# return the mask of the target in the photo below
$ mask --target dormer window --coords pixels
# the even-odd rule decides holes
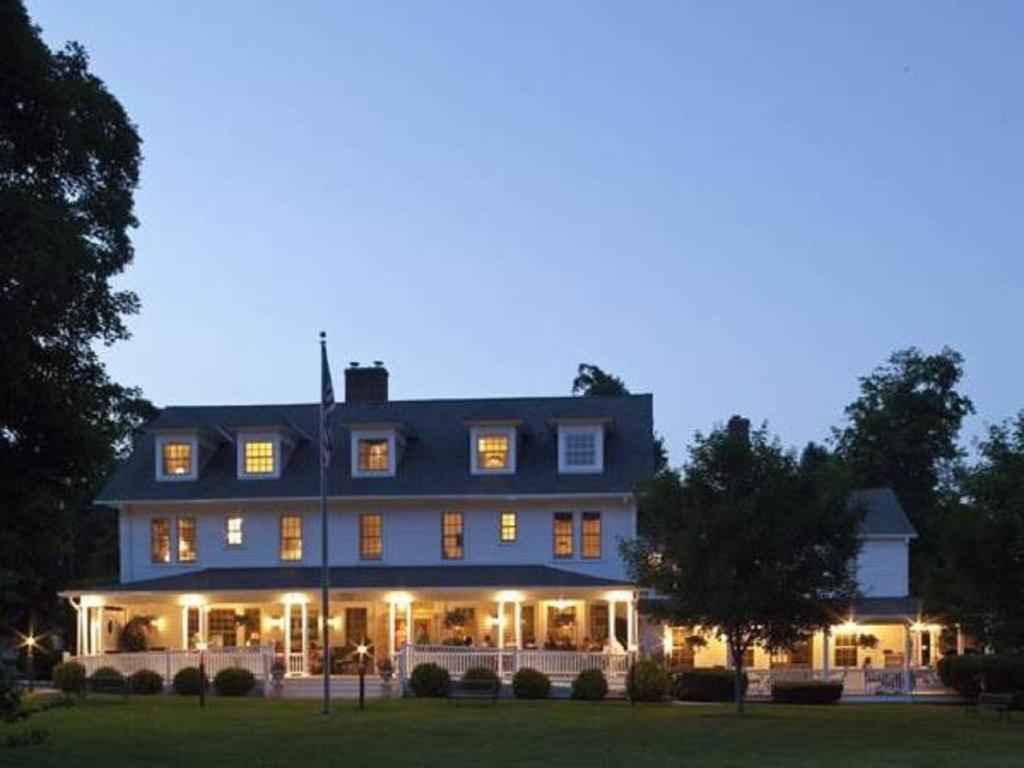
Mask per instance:
[[[472,427],[470,431],[471,449],[471,473],[476,474],[511,474],[515,472],[516,460],[516,428],[512,426],[498,426],[480,425]]]
[[[157,436],[155,441],[156,455],[156,476],[158,480],[193,480],[197,478],[198,446],[198,440],[195,435],[185,434],[164,434]]]
[[[275,447],[274,442],[267,440],[246,440],[244,444],[244,472],[248,475],[273,474],[275,470]]]
[[[282,464],[286,461],[287,452],[293,444],[286,433],[275,431],[253,431],[241,430],[237,435],[237,471],[239,479],[273,479],[280,476]]]
[[[367,424],[358,426],[351,425],[351,473],[353,477],[390,477],[395,475],[401,448],[403,444],[400,438],[404,434],[399,427],[388,424]]]
[[[358,439],[358,468],[360,472],[387,472],[390,467],[389,441],[385,439],[373,438]]]
[[[604,426],[600,424],[575,424],[573,425],[560,425],[558,429],[559,473],[599,473],[603,471]]]

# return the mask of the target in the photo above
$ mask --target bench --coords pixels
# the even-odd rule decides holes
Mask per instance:
[[[459,679],[451,682],[447,696],[448,701],[463,699],[464,700],[490,700],[492,704],[495,703],[500,693],[501,683],[497,681],[472,679],[466,680]]]
[[[979,694],[974,710],[975,714],[984,711],[991,711],[997,713],[1000,719],[1009,719],[1015,696],[1011,693],[989,693],[983,692]]]

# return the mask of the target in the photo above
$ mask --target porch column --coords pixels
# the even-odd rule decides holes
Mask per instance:
[[[956,651],[958,656],[964,655],[965,647],[964,636],[959,622],[956,626]]]
[[[209,606],[204,604],[199,607],[199,610],[200,639],[204,646],[208,646],[209,640],[208,624]]]
[[[522,645],[521,605],[521,601],[514,601],[514,632],[516,648],[521,649]]]
[[[303,674],[308,673],[308,609],[307,604],[304,600],[300,605],[301,627],[302,657],[302,666]]]
[[[823,678],[829,680],[830,671],[831,651],[830,646],[831,630],[827,626],[822,633],[822,658]]]
[[[405,644],[409,645],[414,644],[415,640],[413,633],[413,618],[412,601],[411,599],[406,603],[405,610],[406,629],[405,636]]]
[[[610,598],[607,601],[608,605],[609,639],[610,647],[614,649],[618,643],[615,631],[617,607],[616,599]]]
[[[498,649],[504,649],[505,612],[506,602],[503,600],[499,600],[497,604],[498,608],[497,625],[497,631],[498,635],[497,644]]]
[[[635,651],[637,646],[637,642],[635,602],[635,598],[631,598],[626,602],[627,612],[627,651]]]
[[[388,654],[389,658],[393,658],[396,650],[396,606],[393,601],[389,601],[388,644]]]
[[[904,692],[909,694],[911,689],[910,682],[910,677],[911,663],[910,658],[913,651],[913,646],[910,623],[904,622],[904,665],[903,670],[904,678],[903,682]]]
[[[291,603],[285,602],[283,605],[283,625],[285,664],[286,671],[290,674],[291,670],[290,664],[291,652],[291,633],[290,629],[291,607]]]
[[[189,646],[188,624],[189,612],[189,606],[182,606],[181,609],[182,650],[187,650]]]

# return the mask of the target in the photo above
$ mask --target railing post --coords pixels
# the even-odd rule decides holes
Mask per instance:
[[[171,653],[169,649],[165,649],[164,653],[165,659],[164,658],[165,674],[164,679],[165,685],[169,685],[171,682]]]
[[[408,665],[408,657],[410,650],[410,646],[406,645],[401,651],[398,656],[399,675],[401,686],[401,694],[403,698],[408,696],[408,683],[407,679]]]

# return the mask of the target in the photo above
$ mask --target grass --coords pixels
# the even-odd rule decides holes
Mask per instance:
[[[973,766],[1024,765],[1024,719],[1019,712],[1009,724],[988,716],[968,717],[962,707],[929,705],[844,705],[828,707],[752,705],[750,717],[740,720],[724,705],[639,705],[633,709],[624,703],[541,702],[447,703],[440,701],[369,701],[367,710],[359,713],[350,700],[337,703],[337,712],[326,718],[319,714],[319,702],[212,698],[201,711],[193,700],[169,696],[135,697],[126,702],[115,696],[94,695],[74,707],[46,711],[19,725],[0,725],[0,743],[13,731],[36,727],[48,729],[50,738],[42,745],[0,749],[0,765],[7,766],[192,766],[202,765],[287,766],[341,765],[347,768],[394,766],[443,767],[564,766],[659,766],[811,766],[819,768],[850,766]]]

